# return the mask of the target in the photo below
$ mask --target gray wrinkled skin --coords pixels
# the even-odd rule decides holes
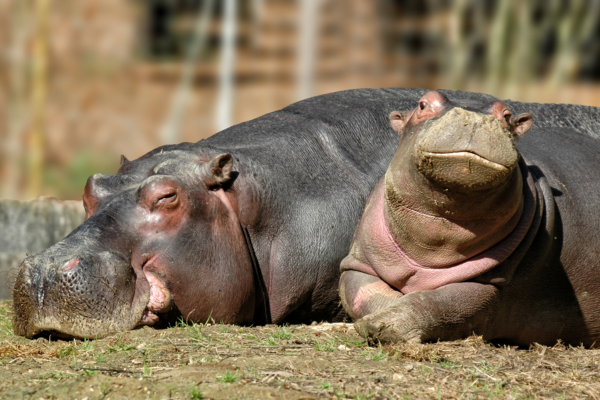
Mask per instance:
[[[104,252],[94,255],[81,251],[79,257],[80,261],[78,266],[68,271],[61,270],[67,261],[61,255],[61,243],[54,246],[42,255],[29,257],[25,261],[15,288],[15,309],[30,318],[17,319],[14,328],[16,333],[30,338],[46,330],[55,336],[86,338],[100,337],[110,333],[129,330],[136,326],[148,301],[148,293],[134,300],[135,286],[135,278],[128,263],[114,254]],[[29,263],[36,263],[48,266],[43,270],[28,268]],[[103,268],[98,271],[96,258],[101,258]],[[30,295],[35,296],[38,307],[28,300]],[[52,295],[46,295],[44,288],[53,287]],[[21,291],[27,291],[28,296],[18,296]],[[96,279],[89,279],[89,275],[94,275]],[[46,260],[38,260],[46,256]],[[70,312],[60,312],[66,309]],[[33,288],[36,292],[30,293]]]

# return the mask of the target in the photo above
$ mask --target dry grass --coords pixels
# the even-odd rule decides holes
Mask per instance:
[[[112,399],[288,398],[297,399],[322,398],[345,399],[482,399],[493,398],[526,399],[550,398],[555,399],[600,398],[599,367],[600,351],[558,345],[551,347],[535,345],[528,349],[492,346],[477,336],[454,342],[368,347],[349,325],[335,324],[251,327],[199,324],[160,330],[146,328],[95,341],[66,341],[29,340],[12,335],[10,331],[10,302],[0,302],[0,399],[54,399],[65,398]]]
[[[37,343],[33,345],[17,343],[12,343],[7,341],[0,344],[0,359],[7,358],[21,358],[34,357],[48,359],[57,357],[59,354],[59,348],[46,345],[41,345]]]

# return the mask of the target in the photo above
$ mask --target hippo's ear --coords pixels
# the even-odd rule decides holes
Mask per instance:
[[[89,177],[85,187],[83,197],[83,205],[86,212],[85,220],[89,219],[96,211],[103,200],[111,194],[108,183],[112,176],[110,175],[101,174],[97,173]]]
[[[211,159],[210,161],[205,164],[203,180],[208,188],[212,189],[216,189],[231,185],[238,174],[233,169],[233,157],[229,154],[221,154]]]
[[[512,132],[517,136],[521,136],[527,132],[532,126],[533,122],[533,118],[531,114],[527,113],[523,113],[511,119],[510,123]]]
[[[398,111],[392,111],[389,116],[390,121],[390,125],[393,130],[397,132],[402,133],[407,123],[410,116],[411,111],[406,111],[402,112]]]

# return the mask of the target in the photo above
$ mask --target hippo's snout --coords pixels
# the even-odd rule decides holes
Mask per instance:
[[[518,155],[513,135],[492,115],[482,114],[459,108],[455,108],[445,113],[442,117],[428,121],[423,127],[417,138],[414,155],[417,168],[428,179],[445,187],[457,190],[486,190],[500,185],[508,179],[518,163]]]
[[[29,257],[24,260],[16,280],[13,294],[14,306],[14,330],[15,334],[31,338],[45,332],[57,337],[95,338],[135,327],[140,320],[149,298],[147,291],[137,291],[136,276],[128,261],[119,255],[108,252],[97,254],[82,253],[75,256],[71,255],[62,257],[53,253],[57,252],[57,248],[52,247],[38,255]]]

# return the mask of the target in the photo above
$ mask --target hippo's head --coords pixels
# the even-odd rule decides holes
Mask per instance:
[[[232,170],[232,157],[228,154],[206,157],[174,148],[153,152],[133,162],[124,161],[117,175],[95,175],[89,178],[84,195],[86,221],[65,239],[39,254],[28,257],[23,261],[14,289],[14,329],[16,334],[31,337],[45,333],[63,337],[96,338],[143,325],[154,325],[161,317],[177,315],[193,321],[201,321],[211,317],[218,321],[234,323],[251,323],[254,313],[254,295],[252,266],[238,218],[236,190],[233,185],[237,172]]]
[[[391,126],[401,134],[400,144],[385,174],[386,217],[395,240],[417,264],[431,268],[441,268],[461,262],[480,253],[501,241],[517,226],[524,209],[523,182],[515,140],[532,126],[531,114],[521,114],[514,118],[505,104],[499,100],[485,101],[490,97],[480,96],[485,100],[454,103],[436,90],[423,95],[415,110],[404,112],[394,112],[390,114]]]
[[[401,134],[401,144],[392,164],[398,170],[414,170],[413,166],[431,182],[443,188],[457,192],[470,192],[491,189],[499,186],[509,178],[518,165],[518,155],[515,144],[515,138],[524,134],[532,125],[532,117],[529,113],[513,116],[506,105],[501,101],[497,100],[490,103],[456,104],[437,91],[430,91],[421,98],[416,109],[405,112],[391,112],[390,119],[392,128]]]

